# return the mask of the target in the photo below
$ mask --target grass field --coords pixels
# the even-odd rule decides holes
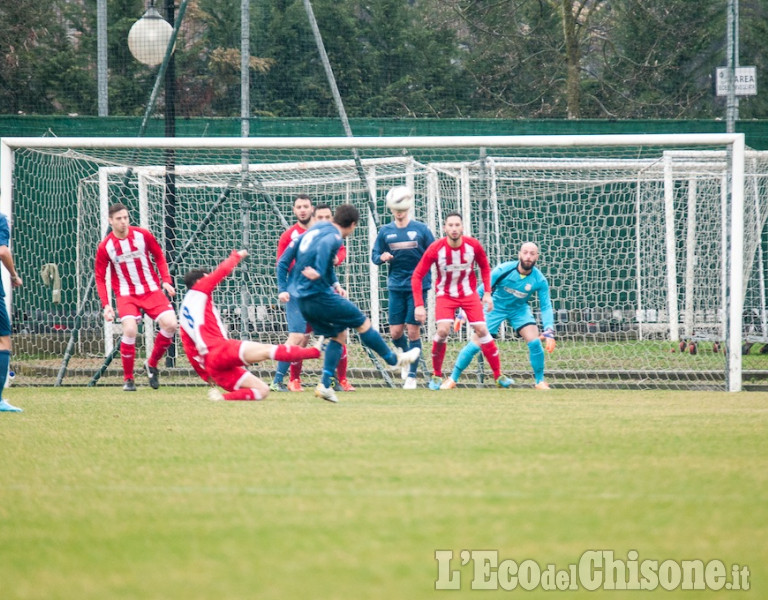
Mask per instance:
[[[472,594],[473,563],[461,566],[461,550],[498,550],[499,560],[531,560],[565,569],[587,550],[612,550],[619,559],[636,549],[641,560],[717,559],[749,568],[750,591],[563,592],[523,591],[475,592],[482,597],[565,598],[659,596],[667,598],[768,597],[768,393],[558,390],[549,392],[460,389],[441,393],[370,389],[342,395],[339,405],[320,402],[309,393],[274,395],[262,403],[210,403],[203,388],[148,390],[130,394],[108,388],[11,388],[5,396],[26,410],[21,414],[0,414],[0,598],[11,599],[398,598],[454,597]],[[437,550],[452,550],[462,592],[436,591]]]

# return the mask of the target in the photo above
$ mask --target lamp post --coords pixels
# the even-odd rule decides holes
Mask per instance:
[[[173,48],[168,47],[174,32],[173,25],[175,18],[175,9],[174,0],[165,0],[165,20],[155,8],[155,0],[150,0],[150,6],[144,14],[132,27],[128,36],[128,45],[133,56],[141,62],[150,66],[161,65],[168,55],[164,79],[165,101],[165,137],[175,137],[176,132],[175,121],[175,62]],[[165,149],[164,212],[165,255],[169,264],[173,266],[175,259],[176,205],[175,150]],[[171,345],[166,355],[166,365],[170,367],[175,366],[175,346]],[[149,104],[155,103],[153,94]]]

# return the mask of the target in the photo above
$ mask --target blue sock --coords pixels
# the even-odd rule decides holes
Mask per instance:
[[[418,360],[411,363],[409,370],[409,376],[414,377],[416,376],[419,364]],[[416,340],[409,340],[409,345],[408,349],[418,348],[421,349],[423,345],[420,338]]]
[[[10,360],[10,350],[0,350],[0,399],[2,399],[2,395],[5,385],[9,368]]]
[[[397,356],[387,345],[377,330],[371,327],[364,333],[359,334],[362,343],[372,349],[384,359],[387,364],[392,365],[397,364]]]
[[[333,339],[329,341],[325,350],[324,358],[323,371],[321,381],[323,385],[327,388],[331,387],[331,381],[336,372],[337,367],[343,353],[343,346],[337,341]]]
[[[470,364],[475,355],[481,350],[479,346],[471,341],[462,348],[457,357],[455,365],[451,375],[451,377],[454,381],[458,381],[462,373]]]
[[[534,375],[535,383],[540,383],[544,377],[544,369],[545,361],[544,350],[540,340],[537,338],[528,343],[530,363],[533,369]]]
[[[278,383],[283,382],[284,377],[288,371],[290,366],[289,362],[282,361],[278,361],[276,371],[274,377],[273,382]]]
[[[392,339],[393,345],[397,348],[401,349],[404,353],[408,348],[408,341],[407,336],[401,334],[401,337]]]

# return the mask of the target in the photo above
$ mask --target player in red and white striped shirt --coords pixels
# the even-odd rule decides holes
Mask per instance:
[[[158,362],[171,344],[178,326],[174,309],[166,294],[172,298],[175,294],[167,263],[160,246],[155,237],[146,229],[131,226],[127,207],[120,202],[109,207],[109,222],[112,230],[98,246],[95,262],[95,280],[105,319],[111,322],[116,316],[111,305],[106,283],[106,274],[109,269],[112,290],[116,299],[117,311],[122,324],[121,355],[124,374],[124,391],[135,391],[134,370],[138,324],[142,311],[157,321],[160,329],[155,340],[152,353],[145,364],[150,385],[154,390],[159,387]]]
[[[463,235],[463,222],[459,212],[451,212],[446,217],[444,223],[445,236],[431,244],[424,253],[414,272],[411,280],[415,307],[414,314],[416,321],[426,322],[426,311],[423,304],[422,281],[432,266],[436,266],[436,303],[435,307],[436,331],[432,348],[433,375],[427,386],[433,390],[439,390],[442,382],[442,367],[446,350],[446,343],[457,309],[462,309],[479,339],[481,349],[493,373],[498,387],[509,387],[513,382],[502,374],[498,348],[486,325],[483,306],[490,312],[493,308],[490,280],[490,265],[484,249],[480,242],[474,238]],[[479,270],[485,292],[481,301],[477,293],[476,266]]]
[[[269,388],[265,382],[246,369],[247,365],[269,359],[289,362],[309,358],[318,358],[321,354],[319,349],[296,346],[262,344],[257,342],[230,339],[219,312],[212,299],[213,290],[237,265],[248,254],[246,250],[232,252],[213,272],[209,273],[201,269],[193,269],[186,274],[184,280],[188,290],[182,301],[180,312],[182,344],[192,366],[204,380],[224,388],[228,393],[223,395],[213,387],[209,392],[211,400],[262,400],[269,394]]]

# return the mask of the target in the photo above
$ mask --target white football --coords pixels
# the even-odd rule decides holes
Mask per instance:
[[[390,189],[386,196],[386,204],[389,209],[398,211],[409,210],[413,205],[413,190],[407,186],[397,186]]]

